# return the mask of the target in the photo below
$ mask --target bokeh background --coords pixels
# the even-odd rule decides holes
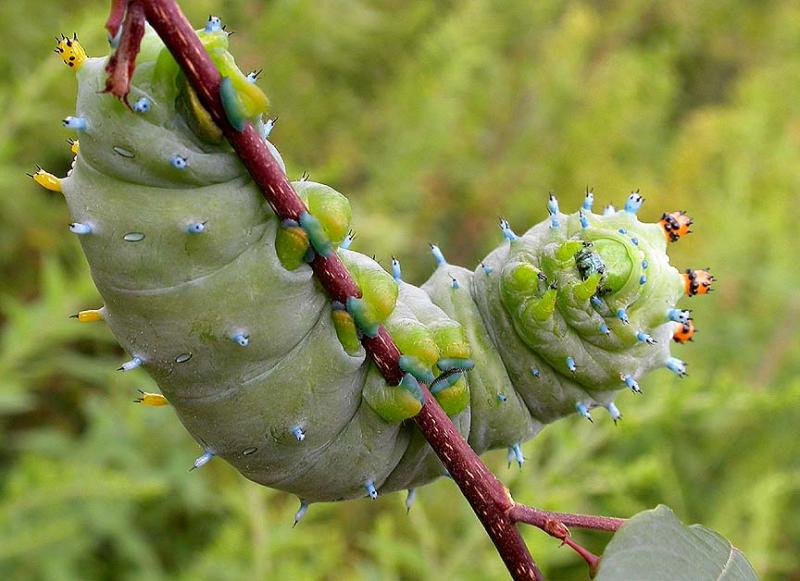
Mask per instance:
[[[522,470],[506,467],[504,451],[488,454],[486,459],[519,500],[549,509],[626,516],[665,502],[686,522],[700,522],[719,531],[746,553],[764,579],[800,579],[800,293],[798,230],[800,207],[800,4],[791,0],[598,1],[390,0],[319,2],[304,0],[192,0],[183,6],[198,28],[213,11],[237,32],[231,41],[243,69],[265,68],[261,82],[281,118],[273,135],[294,178],[305,172],[351,196],[358,239],[353,247],[387,264],[392,253],[401,259],[408,279],[421,283],[433,267],[426,243],[438,242],[452,262],[473,265],[501,240],[496,218],[506,216],[518,231],[545,218],[546,192],[555,190],[564,209],[577,208],[587,185],[594,187],[598,205],[621,201],[635,187],[647,197],[640,217],[655,222],[664,210],[685,209],[695,217],[695,233],[669,249],[678,268],[711,266],[719,282],[712,296],[686,299],[700,330],[694,343],[674,349],[690,366],[690,377],[681,381],[665,370],[643,381],[644,397],[622,394],[618,402],[626,417],[618,427],[600,413],[594,426],[576,416],[557,423],[523,448],[528,461]],[[59,195],[41,190],[24,175],[37,163],[62,176],[71,162],[60,120],[73,112],[75,82],[53,51],[55,33],[77,31],[90,54],[104,54],[107,1],[62,2],[32,0],[0,3],[0,334],[0,578],[14,580],[131,579],[506,579],[506,572],[454,484],[446,478],[422,490],[408,516],[401,495],[314,507],[298,528],[291,528],[297,499],[251,484],[221,461],[189,474],[199,450],[168,408],[152,409],[132,404],[137,388],[156,389],[144,372],[120,375],[113,371],[125,357],[104,325],[78,325],[68,315],[100,304]],[[586,568],[575,555],[535,529],[525,535],[549,579],[586,579]],[[578,539],[599,552],[609,536],[576,531]]]

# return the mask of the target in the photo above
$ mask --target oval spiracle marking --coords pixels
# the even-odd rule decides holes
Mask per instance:
[[[112,150],[119,155],[126,158],[131,158],[131,159],[135,157],[135,153],[125,148],[118,146],[112,146]]]

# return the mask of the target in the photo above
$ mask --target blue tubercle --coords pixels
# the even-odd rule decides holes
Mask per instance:
[[[603,216],[610,216],[616,213],[616,208],[612,205],[610,204],[605,207],[603,214]]]
[[[645,259],[643,259],[641,263],[641,268],[643,269],[647,269],[649,265],[647,260]]]
[[[198,222],[189,224],[186,228],[186,232],[190,234],[199,234],[203,233],[206,229],[206,222]]]
[[[560,223],[558,218],[559,208],[557,199],[555,195],[551,193],[548,200],[547,206],[551,219],[551,228],[560,228]]]
[[[355,238],[355,234],[351,231],[346,235],[344,239],[340,245],[340,248],[347,250],[349,249],[352,243]]]
[[[631,237],[630,239],[631,243],[635,246],[638,246],[639,242],[637,237]]]
[[[483,271],[487,276],[489,275],[493,272],[493,268],[491,266],[484,264],[486,263],[481,262],[480,265],[482,267]]]
[[[576,411],[583,417],[587,419],[588,421],[593,422],[593,420],[588,408],[583,402],[576,402],[575,407]]]
[[[509,222],[505,219],[501,219],[499,223],[502,232],[505,239],[511,241],[516,241],[519,237],[511,228]]]
[[[364,487],[372,500],[378,499],[378,493],[372,480],[365,482]]]
[[[593,295],[590,299],[590,302],[594,308],[599,309],[600,309],[605,306],[604,305],[603,301],[597,295]]]
[[[430,244],[430,248],[436,262],[436,265],[439,266],[447,263],[443,255],[443,254],[438,246],[434,244]]]
[[[306,435],[304,430],[299,426],[295,426],[291,431],[292,435],[295,437],[298,442],[302,442],[305,439]]]
[[[90,224],[80,223],[75,222],[69,224],[69,228],[71,232],[80,235],[84,235],[92,233],[92,228]]]
[[[411,510],[416,497],[416,488],[410,488],[407,492],[407,496],[405,502],[407,513]]]
[[[202,455],[198,457],[194,460],[192,468],[190,468],[190,471],[201,468],[205,465],[214,457],[214,453],[210,451],[206,450]]]
[[[254,84],[257,82],[258,78],[263,71],[263,69],[259,69],[259,70],[252,71],[250,72],[246,75],[246,79],[249,83]]]
[[[182,170],[186,168],[188,164],[187,162],[187,158],[177,154],[170,157],[170,163],[173,167],[177,169]]]
[[[691,311],[686,309],[682,310],[674,308],[672,308],[667,311],[667,317],[669,320],[683,324],[687,324],[691,319]]]
[[[277,117],[275,118],[271,118],[266,121],[263,125],[261,131],[261,137],[266,140],[270,135],[275,126],[277,121]]]
[[[629,319],[627,313],[625,309],[618,309],[616,313],[617,318],[622,321],[623,324],[629,324]]]
[[[297,525],[301,521],[308,511],[309,505],[307,501],[300,499],[300,506],[294,517],[294,522],[293,527]]]
[[[666,362],[665,365],[669,370],[676,374],[680,377],[683,377],[687,375],[686,363],[674,357],[670,357]]]
[[[587,190],[582,206],[582,209],[588,212],[592,211],[594,200],[594,195],[592,190],[588,189]]]
[[[535,378],[539,378],[540,376],[540,371],[538,367],[531,367],[530,371],[533,377]]]
[[[499,393],[497,396],[498,401],[502,403],[506,402],[508,400],[507,396],[503,393]]]
[[[521,469],[525,461],[525,459],[519,443],[516,443],[509,447],[508,454],[509,468],[512,461],[516,461]]]
[[[583,210],[579,210],[579,218],[581,226],[583,229],[587,229],[589,226],[589,222]]]
[[[247,347],[249,344],[249,335],[241,333],[233,335],[232,340],[240,346],[243,347]]]
[[[620,234],[625,235],[627,234],[627,229],[623,228],[619,228],[618,231]]]
[[[397,281],[402,281],[402,274],[400,261],[396,257],[392,257],[391,265],[393,278]]]
[[[636,337],[639,342],[643,342],[652,345],[657,342],[653,337],[646,333],[642,331],[637,331]]]
[[[610,402],[606,407],[611,417],[615,424],[623,417],[620,411],[614,403],[615,402]]]
[[[222,22],[220,18],[212,15],[209,18],[205,26],[204,31],[207,33],[218,32],[222,30]]]
[[[143,359],[135,355],[132,359],[122,364],[117,370],[125,372],[135,369],[139,367],[143,364]]]
[[[133,104],[132,108],[134,112],[141,113],[146,113],[150,111],[151,107],[151,103],[149,99],[145,97],[142,97]]]
[[[629,388],[636,393],[642,393],[638,383],[633,376],[624,374],[620,376],[620,377],[623,382]]]
[[[646,275],[642,274],[640,277],[639,282],[640,285],[642,285],[646,284],[647,280],[647,279]]]
[[[569,356],[566,359],[566,365],[570,372],[575,373],[576,371],[576,365],[573,357]]]
[[[460,288],[460,285],[457,279],[456,278],[451,276],[451,287],[452,289],[456,289]]]
[[[62,120],[63,126],[67,128],[72,129],[79,131],[86,131],[88,126],[86,118],[81,117],[73,116],[69,116]]]
[[[641,207],[645,199],[639,194],[638,189],[630,194],[625,203],[624,210],[629,213],[636,214]]]
[[[609,328],[605,322],[604,322],[600,324],[599,329],[600,332],[606,335],[610,335],[611,332]]]

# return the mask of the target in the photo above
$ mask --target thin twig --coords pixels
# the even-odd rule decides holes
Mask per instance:
[[[620,518],[612,517],[576,514],[553,512],[546,511],[520,504],[515,504],[510,510],[510,515],[513,521],[532,525],[544,530],[548,521],[556,520],[569,527],[616,532],[626,521]]]

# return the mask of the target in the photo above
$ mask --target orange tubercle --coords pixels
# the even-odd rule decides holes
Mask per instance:
[[[659,223],[664,231],[667,240],[671,242],[676,242],[683,236],[692,232],[689,228],[693,222],[692,218],[682,211],[676,211],[669,213],[664,213]]]
[[[676,323],[675,330],[673,336],[673,340],[678,343],[685,343],[692,340],[695,332],[695,328],[693,323],[690,319],[687,324],[681,323]]]
[[[712,283],[715,281],[715,277],[707,270],[701,270],[687,269],[683,276],[685,292],[687,296],[692,296],[700,294],[706,294],[710,292]]]

